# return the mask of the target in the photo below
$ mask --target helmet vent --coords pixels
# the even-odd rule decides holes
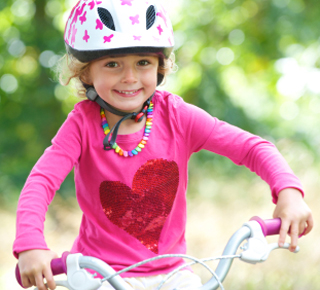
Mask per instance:
[[[154,24],[155,20],[156,12],[155,14],[155,9],[153,5],[152,5],[147,9],[146,16],[146,26],[147,30]]]
[[[98,13],[101,20],[104,25],[110,29],[114,31],[115,31],[115,27],[114,22],[112,16],[108,10],[104,8],[99,7],[98,9]]]

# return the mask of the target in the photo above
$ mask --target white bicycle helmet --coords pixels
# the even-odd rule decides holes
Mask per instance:
[[[162,58],[168,58],[173,50],[174,43],[172,26],[168,14],[161,4],[161,0],[80,0],[72,10],[66,25],[64,37],[68,53],[72,55],[82,62],[88,62],[99,58],[108,55],[132,53],[156,53]]]

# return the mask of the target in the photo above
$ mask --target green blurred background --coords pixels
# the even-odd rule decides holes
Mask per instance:
[[[230,289],[320,289],[320,252],[313,246],[320,241],[319,231],[317,227],[319,198],[317,194],[319,186],[320,102],[320,6],[317,0],[304,1],[300,0],[165,0],[165,4],[171,16],[175,33],[175,54],[179,70],[167,79],[164,89],[180,95],[187,101],[205,109],[212,115],[274,142],[304,184],[306,191],[306,200],[314,212],[316,227],[309,237],[300,240],[304,250],[299,257],[281,253],[267,266],[241,266],[232,272],[226,282]],[[19,193],[32,167],[47,146],[78,99],[74,95],[74,88],[60,86],[52,69],[64,52],[63,31],[66,18],[76,0],[1,0],[0,5],[0,214],[1,221],[0,254],[0,289],[17,289],[11,274],[15,261],[11,254],[11,245],[14,238],[14,213]],[[201,257],[211,255],[207,248],[222,249],[227,238],[244,222],[253,215],[261,215],[266,218],[271,218],[273,207],[269,190],[263,182],[248,170],[234,165],[227,159],[203,151],[193,156],[190,162],[190,180],[188,194],[190,201],[188,235],[190,242],[190,251]],[[74,199],[73,177],[72,172],[62,185],[48,214],[47,227],[48,243],[57,251],[63,251],[76,235],[80,214]],[[304,266],[297,269],[293,263]]]

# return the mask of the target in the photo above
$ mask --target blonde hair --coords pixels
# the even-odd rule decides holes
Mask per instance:
[[[86,89],[84,85],[85,84],[91,85],[86,81],[89,77],[89,72],[90,62],[83,63],[70,54],[65,54],[59,61],[56,67],[56,71],[60,84],[66,86],[73,82],[75,86],[77,92],[77,96],[81,98],[86,98]],[[164,84],[166,80],[166,76],[175,71],[176,71],[177,67],[175,63],[175,56],[173,52],[168,59],[159,59],[159,64],[158,73],[164,75],[164,78],[160,85]]]

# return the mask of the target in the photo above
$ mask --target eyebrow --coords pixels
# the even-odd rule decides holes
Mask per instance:
[[[105,57],[108,58],[113,58],[126,57],[130,55],[131,55],[131,54],[119,54],[117,55],[109,55]],[[158,56],[155,54],[145,54],[140,53],[136,54],[132,54],[132,56],[133,55],[141,57]]]

